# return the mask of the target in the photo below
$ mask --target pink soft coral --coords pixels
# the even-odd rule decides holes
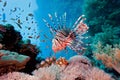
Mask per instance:
[[[39,68],[39,69],[34,71],[33,74],[35,76],[39,78],[39,80],[59,80],[59,76],[60,78],[59,74],[62,69],[60,69],[60,67],[56,65],[52,64],[54,65],[52,65],[48,67]]]
[[[17,72],[13,72],[11,73],[11,72],[2,76],[0,76],[0,80],[39,80],[37,77],[23,73]]]
[[[86,76],[86,80],[113,80],[110,75],[106,73],[102,70],[99,69],[95,67],[94,67],[89,71],[88,72],[88,76]]]

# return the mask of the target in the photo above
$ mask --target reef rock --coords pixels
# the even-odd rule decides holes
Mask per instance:
[[[0,75],[2,75],[2,74],[14,71],[17,71],[22,69],[25,68],[26,63],[30,60],[30,57],[23,55],[21,55],[15,52],[11,52],[7,50],[0,50],[0,56],[1,54],[0,59]]]

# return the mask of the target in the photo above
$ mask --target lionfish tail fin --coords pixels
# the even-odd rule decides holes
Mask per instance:
[[[85,50],[87,49],[85,48],[80,45],[79,47],[77,46],[69,45],[71,46],[67,46],[78,54],[81,55],[83,55]]]

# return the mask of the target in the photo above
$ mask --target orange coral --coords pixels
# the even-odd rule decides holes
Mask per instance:
[[[117,54],[114,55],[117,60],[120,61],[120,49],[116,49],[115,52]]]
[[[68,61],[63,57],[59,58],[56,62],[57,65],[61,66],[65,65],[64,66],[68,65]]]

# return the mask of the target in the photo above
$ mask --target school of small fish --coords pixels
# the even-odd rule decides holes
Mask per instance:
[[[17,6],[14,6],[14,8],[12,8],[6,13],[5,11],[7,7],[7,5],[11,4],[6,1],[0,0],[0,7],[1,5],[0,11],[1,9],[0,17],[0,21],[6,24],[7,23],[9,23],[9,21],[6,15],[10,14],[8,15],[10,16],[15,15],[15,17],[11,17],[10,20],[11,21],[17,25],[19,29],[23,29],[23,27],[26,28],[26,32],[23,33],[23,35],[28,35],[28,38],[31,39],[39,39],[40,37],[40,35],[39,34],[35,34],[37,33],[36,28],[37,27],[28,26],[28,27],[23,24],[33,24],[37,25],[37,23],[34,19],[34,14],[32,12],[28,13],[25,17],[24,15],[25,19],[26,20],[20,18],[24,16],[22,15],[25,11],[25,10]],[[28,4],[28,8],[31,8],[32,3],[30,1]],[[29,34],[29,33],[31,29],[33,33],[31,34]],[[1,31],[5,31],[5,30],[0,28]]]

